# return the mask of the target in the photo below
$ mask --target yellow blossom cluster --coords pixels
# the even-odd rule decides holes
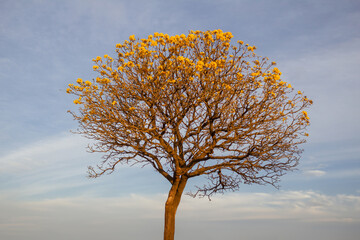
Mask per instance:
[[[308,115],[306,111],[302,111],[303,114],[306,119],[309,119]]]
[[[309,119],[310,121],[310,119],[307,112],[306,111],[302,111],[302,115],[300,119],[304,121],[308,126],[310,122]]]
[[[97,114],[101,114],[99,109],[115,108],[128,114],[137,114],[142,108],[127,99],[140,99],[147,95],[158,99],[162,99],[172,95],[175,106],[182,106],[183,102],[194,96],[199,96],[194,104],[196,106],[209,96],[216,101],[229,107],[229,113],[237,115],[237,106],[249,104],[263,104],[260,114],[271,112],[278,116],[280,121],[286,123],[287,115],[280,112],[281,106],[272,104],[264,105],[266,101],[281,102],[289,111],[301,101],[306,104],[313,103],[299,92],[297,98],[288,101],[286,95],[294,90],[292,86],[281,79],[282,72],[275,66],[276,62],[267,63],[268,59],[256,55],[254,51],[257,47],[246,44],[242,41],[237,41],[237,46],[231,46],[232,33],[219,30],[209,31],[191,31],[187,34],[171,35],[156,32],[146,38],[141,39],[132,35],[125,42],[116,44],[116,52],[117,56],[113,58],[108,55],[98,56],[93,59],[94,64],[93,69],[98,75],[93,81],[84,81],[80,78],[76,80],[76,84],[70,84],[65,92],[79,96],[73,103],[82,105],[86,121]],[[308,122],[308,115],[303,112],[303,119]]]

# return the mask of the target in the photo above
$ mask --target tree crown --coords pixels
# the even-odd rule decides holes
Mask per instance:
[[[268,59],[255,54],[256,47],[238,41],[236,45],[231,45],[231,32],[213,31],[190,31],[188,35],[171,36],[157,32],[144,39],[138,39],[133,35],[122,44],[116,44],[116,59],[106,55],[92,59],[95,64],[93,68],[99,75],[91,81],[76,80],[77,84],[69,84],[68,93],[78,96],[74,103],[79,105],[79,113],[72,113],[80,126],[78,132],[97,141],[90,149],[94,152],[104,152],[103,162],[95,168],[89,167],[90,177],[97,177],[107,172],[111,173],[119,163],[142,164],[149,164],[172,184],[178,176],[193,177],[205,174],[209,180],[209,184],[199,188],[197,194],[209,196],[217,192],[237,189],[240,183],[276,184],[283,174],[297,165],[301,151],[298,146],[305,142],[304,136],[308,135],[305,130],[310,121],[305,109],[313,103],[299,91],[295,93],[291,85],[281,79],[281,73],[274,62],[268,63]]]

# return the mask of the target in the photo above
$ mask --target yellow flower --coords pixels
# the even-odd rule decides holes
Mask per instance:
[[[131,111],[137,109],[134,107],[130,107],[129,110]]]
[[[85,84],[89,86],[91,86],[93,84],[89,81],[85,81]]]
[[[95,65],[94,67],[93,65],[93,69],[96,70],[99,68],[99,67]]]
[[[281,73],[279,69],[275,67],[273,70],[274,73],[281,75]]]
[[[302,112],[307,120],[308,119],[309,119],[308,115],[306,111],[302,111]]]
[[[280,79],[280,75],[273,75],[274,80],[279,80]]]
[[[225,83],[225,87],[227,90],[231,90],[232,88],[230,85],[226,84]]]
[[[189,34],[188,36],[188,40],[192,41],[196,38],[194,34]]]
[[[199,61],[198,61],[196,66],[196,70],[199,71],[201,71],[203,69],[204,63],[205,62]]]
[[[157,46],[157,41],[152,41],[151,44],[151,46]]]
[[[250,46],[249,45],[247,49],[250,51],[253,51],[254,49],[254,48]]]
[[[216,68],[217,67],[217,63],[213,61],[213,62],[210,63],[210,68]]]
[[[297,92],[298,94],[302,94],[302,92],[300,91]]]
[[[288,88],[292,88],[291,83],[290,85],[289,83]]]
[[[177,60],[181,62],[185,60],[186,59],[182,56],[178,56],[180,57],[177,57]]]
[[[230,32],[226,32],[225,35],[228,36],[226,37],[230,39],[233,38],[233,34]]]
[[[175,36],[171,36],[169,39],[170,44],[171,43],[175,43],[176,41],[176,37]]]
[[[75,105],[76,104],[81,104],[81,97],[78,97],[80,98],[73,101]]]
[[[78,78],[76,82],[80,84],[84,81],[80,78]]]
[[[70,88],[67,88],[66,91],[68,93],[70,93],[71,89],[70,91]]]
[[[121,48],[122,46],[122,44],[118,43],[117,45],[116,43],[116,48]]]
[[[113,105],[117,104],[117,101],[113,101],[112,104]]]
[[[129,38],[130,41],[135,41],[136,40],[135,35],[131,35]]]

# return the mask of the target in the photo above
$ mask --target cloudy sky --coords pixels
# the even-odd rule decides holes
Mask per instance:
[[[86,153],[87,139],[68,133],[77,126],[66,110],[73,109],[72,97],[65,93],[68,83],[73,83],[77,78],[90,79],[94,77],[91,58],[106,54],[113,55],[116,43],[122,42],[133,34],[142,38],[157,31],[170,34],[185,34],[190,30],[210,30],[219,29],[232,32],[235,39],[257,46],[257,53],[276,61],[284,79],[297,90],[301,90],[315,102],[309,112],[311,121],[309,141],[305,145],[299,170],[283,177],[280,190],[267,186],[243,186],[239,192],[216,196],[211,201],[184,196],[178,210],[176,235],[177,239],[193,239],[206,240],[225,239],[280,240],[284,239],[355,240],[360,234],[360,110],[360,81],[359,77],[360,49],[360,2],[356,0],[179,0],[102,0],[0,0],[0,226],[0,239],[10,240],[67,239],[98,239],[157,240],[162,238],[164,204],[170,185],[150,168],[139,169],[123,166],[111,175],[89,180],[86,176],[87,166],[98,162],[101,156]],[[189,182],[189,191],[195,182]]]

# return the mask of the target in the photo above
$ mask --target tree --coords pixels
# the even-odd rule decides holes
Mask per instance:
[[[95,168],[89,166],[89,176],[95,178],[114,171],[116,166],[120,163],[150,165],[168,181],[171,186],[165,206],[164,240],[174,240],[175,226],[175,215],[187,181],[191,178],[203,175],[208,178],[208,183],[197,189],[193,196],[209,196],[229,190],[236,191],[241,184],[270,184],[276,187],[280,177],[297,165],[302,151],[298,146],[305,142],[304,136],[308,135],[305,130],[310,121],[305,109],[313,103],[300,91],[296,93],[290,84],[281,80],[281,72],[266,58],[258,56],[254,53],[255,47],[238,41],[236,45],[231,45],[231,32],[213,31],[190,31],[188,35],[171,36],[157,32],[145,39],[136,39],[134,35],[122,44],[116,44],[116,60],[107,55],[93,59],[95,63],[93,68],[99,75],[91,81],[77,80],[77,84],[69,84],[68,92],[79,97],[73,102],[79,105],[79,111],[72,114],[79,123],[79,133],[97,142],[89,150],[104,153],[103,161]]]

